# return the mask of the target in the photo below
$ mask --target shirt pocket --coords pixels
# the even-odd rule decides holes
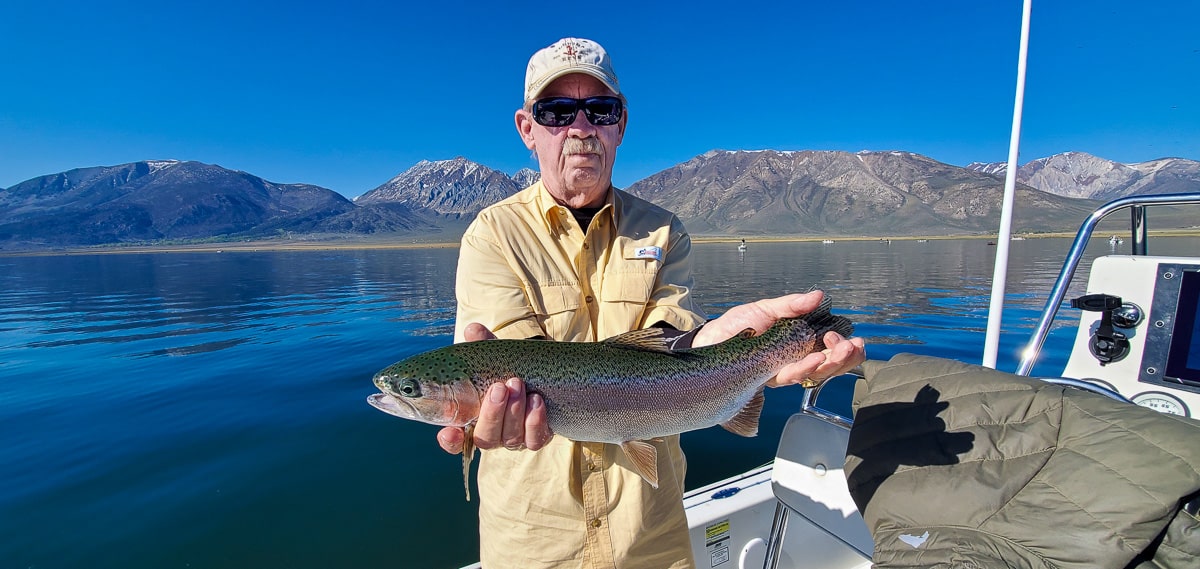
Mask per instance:
[[[621,303],[640,309],[646,305],[653,293],[657,274],[657,263],[637,260],[627,265],[639,265],[635,267],[623,267],[606,275],[604,285],[600,297],[602,302],[609,303]]]
[[[549,338],[559,339],[569,330],[575,314],[581,306],[582,301],[580,297],[579,285],[573,283],[551,284],[544,283],[531,289],[530,299],[533,310],[537,317],[539,325]]]

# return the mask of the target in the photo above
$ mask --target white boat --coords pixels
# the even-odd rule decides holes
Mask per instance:
[[[823,239],[822,242],[824,244],[831,244],[835,242],[834,240],[830,239]]]
[[[843,468],[852,420],[815,406],[820,387],[806,392],[801,409],[787,421],[774,462],[687,493],[685,503],[697,567],[738,569],[761,568],[865,569],[872,566],[873,539],[852,499]],[[1143,223],[1141,233],[1133,233],[1134,255],[1104,255],[1093,262],[1085,296],[1070,302],[1083,310],[1069,359],[1060,378],[1042,378],[1046,381],[1096,392],[1166,413],[1188,416],[1200,412],[1200,330],[1200,257],[1149,257]],[[1027,376],[1035,364],[1096,224],[1114,211],[1132,209],[1135,218],[1144,220],[1148,205],[1200,205],[1200,193],[1125,197],[1100,207],[1085,221],[1068,252],[1016,374]]]

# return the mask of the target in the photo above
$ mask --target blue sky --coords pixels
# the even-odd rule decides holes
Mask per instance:
[[[929,0],[918,2],[695,2],[678,5],[652,2],[327,2],[71,2],[14,0],[0,5],[0,187],[68,169],[155,159],[197,160],[247,172],[280,183],[313,183],[353,197],[376,187],[421,160],[461,157],[510,173],[535,163],[516,135],[511,114],[520,104],[525,64],[532,52],[566,35],[596,39],[609,50],[630,103],[630,126],[619,152],[613,180],[621,187],[712,149],[906,150],[956,165],[1007,160],[1020,26],[1021,1]],[[1126,163],[1171,156],[1200,160],[1200,2],[1063,1],[1034,3],[1020,163],[1073,149]]]

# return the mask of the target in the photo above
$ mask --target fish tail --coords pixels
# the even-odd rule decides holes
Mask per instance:
[[[816,335],[815,351],[821,351],[825,349],[823,338],[827,332],[834,331],[847,338],[853,334],[854,327],[852,322],[846,318],[831,313],[832,302],[827,294],[816,309],[800,318],[806,322]]]

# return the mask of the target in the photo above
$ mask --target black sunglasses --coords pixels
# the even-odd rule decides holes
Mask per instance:
[[[598,96],[584,99],[577,99],[565,97],[557,97],[541,99],[534,103],[532,109],[533,118],[538,124],[549,127],[561,127],[570,125],[574,122],[579,110],[583,110],[586,118],[592,125],[601,126],[607,126],[616,124],[621,120],[623,109],[623,104],[620,98],[612,96]]]

